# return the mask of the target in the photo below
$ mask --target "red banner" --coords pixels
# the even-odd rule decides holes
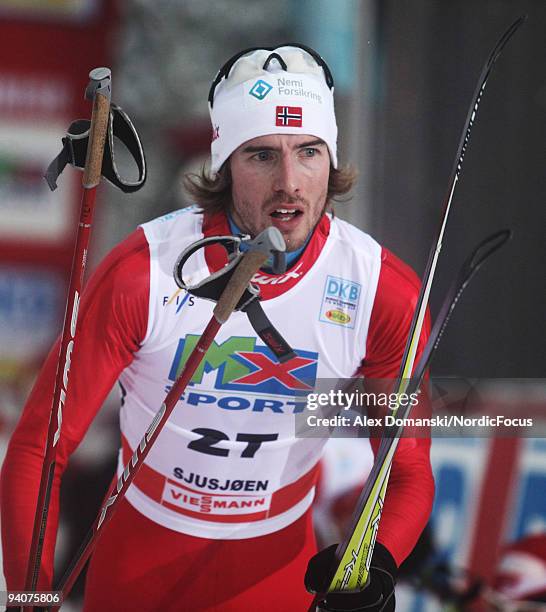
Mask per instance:
[[[59,188],[52,194],[43,178],[46,167],[62,148],[61,140],[73,119],[90,117],[91,107],[83,98],[89,71],[94,67],[111,64],[110,44],[116,21],[111,3],[95,0],[33,1],[9,0],[0,7],[0,39],[2,43],[2,65],[0,69],[0,330],[0,380],[13,381],[23,371],[31,370],[39,364],[61,326],[80,203],[80,173],[68,167],[59,180]]]

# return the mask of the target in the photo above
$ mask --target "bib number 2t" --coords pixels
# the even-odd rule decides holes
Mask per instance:
[[[224,457],[228,457],[232,451],[235,452],[235,449],[222,448],[217,446],[221,441],[230,441],[229,436],[222,431],[206,428],[196,428],[191,431],[202,437],[195,439],[188,444],[188,448],[205,454]],[[234,441],[241,442],[246,442],[246,445],[240,453],[240,458],[253,458],[263,442],[268,442],[278,440],[278,434],[260,434],[238,433]]]

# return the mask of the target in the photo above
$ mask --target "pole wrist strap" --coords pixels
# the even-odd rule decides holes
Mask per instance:
[[[178,286],[192,295],[215,302],[217,302],[228,284],[243,255],[245,242],[251,237],[237,236],[214,236],[197,241],[185,249],[176,262],[174,270],[174,279]],[[250,283],[244,292],[236,306],[235,309],[246,313],[253,328],[259,336],[275,355],[279,362],[283,363],[296,356],[293,350],[267,317],[260,303],[260,294],[258,286]],[[197,284],[191,285],[185,282],[182,273],[184,265],[195,252],[207,246],[217,244],[223,246],[228,255],[228,264]],[[284,257],[276,263],[277,268],[276,273],[281,273],[285,267]]]
[[[135,128],[128,116],[118,105],[111,104],[102,168],[102,176],[125,193],[131,193],[136,191],[144,185],[147,172],[145,159],[141,141]],[[49,165],[44,176],[52,192],[57,188],[57,179],[64,169],[67,163],[80,170],[84,170],[89,138],[90,120],[79,119],[71,123],[64,138],[62,139],[63,147],[61,151]],[[116,166],[114,146],[114,137],[120,140],[125,146],[131,155],[138,169],[138,180],[126,180],[121,177]]]

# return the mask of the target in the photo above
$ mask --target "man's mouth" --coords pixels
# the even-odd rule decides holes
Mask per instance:
[[[303,214],[303,211],[296,209],[291,208],[291,209],[286,208],[282,207],[278,207],[271,212],[270,216],[281,221],[289,221]]]

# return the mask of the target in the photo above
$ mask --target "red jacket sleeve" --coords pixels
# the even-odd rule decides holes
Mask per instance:
[[[390,551],[398,566],[409,555],[426,524],[431,512],[434,495],[434,482],[430,462],[430,438],[402,438],[395,453],[377,539]],[[365,358],[359,371],[368,379],[395,379],[398,375],[421,282],[412,270],[387,249],[383,249],[380,275],[369,327]],[[430,333],[430,315],[428,311],[419,341],[415,364],[417,363]],[[427,400],[419,402],[412,412],[412,416],[426,416],[431,411]],[[372,438],[371,443],[376,456],[380,442],[379,438]]]
[[[60,441],[57,446],[56,467],[38,589],[50,589],[52,580],[54,548],[58,522],[60,477],[66,467],[68,458],[78,445],[120,373],[131,361],[146,333],[148,314],[149,284],[149,252],[143,231],[139,229],[112,251],[93,274],[82,295],[63,418]],[[26,403],[23,413],[10,441],[1,474],[0,487],[2,536],[4,571],[9,590],[22,590],[24,585],[53,394],[59,347],[59,339],[52,349]]]

